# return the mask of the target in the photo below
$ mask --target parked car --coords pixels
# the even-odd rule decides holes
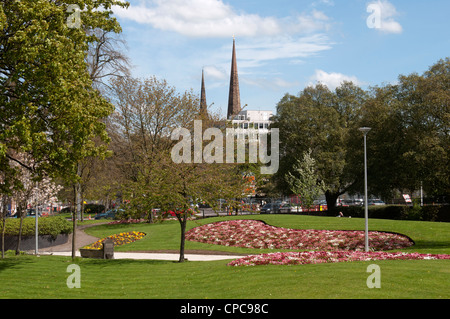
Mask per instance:
[[[364,204],[364,200],[362,199],[355,199],[354,201],[354,205],[357,206],[363,206]]]
[[[279,207],[279,212],[282,213],[290,213],[301,212],[301,208],[300,208],[297,206],[287,203],[285,203]]]
[[[97,215],[93,218],[96,219],[96,220],[105,218],[106,219],[114,219],[118,210],[116,209],[112,209],[103,213],[95,214]]]
[[[36,215],[36,213],[35,209],[27,209],[27,215],[25,216],[30,217],[35,217]],[[39,217],[43,216],[42,215],[39,211],[38,216]]]
[[[281,203],[270,203],[266,204],[261,208],[260,213],[265,214],[269,214],[278,213],[280,209],[281,205]]]
[[[378,199],[369,199],[368,201],[368,205],[387,205],[384,202]]]

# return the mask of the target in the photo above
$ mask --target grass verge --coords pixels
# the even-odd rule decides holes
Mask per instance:
[[[131,299],[153,298],[166,299],[368,299],[450,299],[450,260],[405,260],[337,263],[309,265],[285,266],[230,267],[226,265],[230,260],[203,262],[187,262],[181,264],[169,261],[117,260],[100,260],[50,256],[9,256],[0,262],[0,298],[27,298],[100,299],[104,298]],[[450,254],[450,224],[442,223],[383,220],[369,220],[369,230],[393,231],[407,235],[417,244],[406,251]],[[158,250],[164,249],[177,250],[179,243],[179,224],[175,221],[160,224],[112,225],[100,225],[89,229],[89,234],[102,238],[116,233],[137,230],[148,234],[144,239],[116,248],[121,251]],[[259,215],[231,217],[259,219],[275,226],[303,229],[333,229],[337,230],[364,229],[364,219],[331,218],[306,216]],[[239,253],[260,253],[265,251],[188,242],[185,249],[194,249],[228,251]],[[371,264],[377,264],[381,271],[381,288],[369,289],[365,283],[369,275],[366,268]],[[80,266],[81,288],[68,289],[66,282],[68,277],[67,267],[74,263]],[[209,222],[219,221],[225,218],[213,218],[189,222],[188,229]]]

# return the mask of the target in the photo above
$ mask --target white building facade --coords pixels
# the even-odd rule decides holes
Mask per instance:
[[[246,134],[247,136],[256,134],[256,135],[269,133],[271,121],[273,115],[273,111],[242,110],[231,120],[232,126],[235,130],[236,134]]]

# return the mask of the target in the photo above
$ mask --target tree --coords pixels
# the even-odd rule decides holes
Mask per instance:
[[[20,218],[18,238],[16,249],[16,255],[20,254],[20,249],[23,221],[26,216],[28,207],[35,208],[35,216],[38,217],[38,206],[50,202],[57,202],[56,196],[62,187],[53,182],[47,175],[41,178],[39,182],[35,182],[36,178],[33,174],[33,172],[23,167],[18,167],[21,171],[20,179],[21,187],[14,190],[12,194],[12,198],[16,204],[16,216]],[[22,162],[27,164],[28,166],[32,167],[32,159],[22,159]]]
[[[196,213],[196,204],[205,203],[217,210],[219,205],[218,198],[230,200],[242,196],[245,187],[245,183],[236,166],[231,164],[205,163],[183,163],[177,164],[173,162],[170,153],[162,151],[156,155],[155,161],[147,162],[146,175],[141,175],[137,182],[129,184],[128,195],[132,206],[152,214],[152,208],[158,208],[158,216],[160,220],[170,217],[175,217],[180,225],[180,251],[179,262],[184,262],[185,237],[187,220]]]
[[[153,223],[153,210],[158,209],[158,219],[176,217],[180,225],[180,262],[184,261],[185,234],[187,221],[195,212],[195,205],[204,202],[217,209],[219,198],[233,199],[242,196],[244,188],[242,176],[234,165],[214,163],[176,163],[172,157],[172,150],[179,136],[172,138],[178,128],[192,132],[195,119],[202,121],[202,136],[207,127],[224,128],[223,123],[212,114],[200,113],[200,100],[190,91],[179,93],[165,81],[153,77],[141,80],[130,77],[115,79],[109,98],[116,104],[116,112],[112,118],[111,123],[113,128],[111,148],[114,152],[113,159],[126,177],[123,187],[124,198],[130,202],[127,206],[135,218],[145,216]],[[189,144],[190,153],[194,152],[193,145]]]
[[[6,221],[6,217],[8,213],[7,205],[8,199],[8,197],[4,195],[3,194],[0,198],[0,213],[2,229],[1,231],[2,235],[1,234],[2,248],[1,246],[2,259],[6,258],[5,257],[5,239]]]
[[[28,168],[14,154],[27,154],[33,158],[36,175],[62,176],[67,180],[77,181],[79,173],[77,163],[87,156],[97,156],[105,152],[105,144],[95,144],[96,137],[104,142],[108,140],[104,123],[100,120],[112,113],[113,107],[92,85],[85,59],[89,44],[98,40],[89,30],[98,29],[119,32],[121,27],[112,16],[111,5],[127,7],[128,3],[117,0],[103,0],[95,1],[81,0],[71,1],[72,6],[78,6],[79,26],[67,22],[67,15],[68,4],[55,1],[39,1],[29,0],[19,1],[7,0],[2,2],[0,14],[0,94],[0,162],[2,171],[9,171],[13,179],[18,179],[11,170],[10,160]],[[75,218],[73,235],[75,241]]]
[[[329,209],[333,209],[339,195],[345,192],[354,193],[362,193],[364,188],[363,137],[357,128],[365,126],[373,128],[367,136],[369,194],[388,199],[398,190],[411,193],[422,185],[428,195],[445,195],[449,193],[449,162],[450,136],[449,132],[450,96],[450,59],[446,58],[437,62],[421,75],[415,73],[405,76],[400,74],[397,84],[372,87],[365,91],[350,83],[345,82],[333,92],[320,85],[304,89],[298,96],[287,95],[278,103],[274,126],[280,128],[280,168],[274,179],[280,192],[287,193],[290,189],[284,177],[295,164],[303,152],[311,148],[318,176],[325,184],[325,195]]]
[[[106,30],[98,28],[87,32],[96,40],[89,43],[89,48],[87,53],[86,60],[89,76],[93,84],[93,87],[104,96],[107,94],[107,90],[110,89],[109,83],[112,79],[119,78],[129,75],[129,61],[125,54],[118,49],[125,46],[125,41],[119,38],[119,35],[116,30]],[[87,156],[81,159],[77,165],[77,178],[75,182],[72,186],[75,193],[74,197],[77,215],[83,220],[84,216],[84,201],[90,179],[95,173],[93,169],[98,160],[103,161],[108,153],[101,153],[94,156]],[[95,142],[100,144],[106,142],[96,138]]]
[[[111,84],[112,79],[120,78],[125,76],[129,76],[129,69],[130,63],[128,58],[123,52],[126,48],[126,44],[124,40],[120,38],[120,34],[109,30],[101,29],[95,29],[90,31],[96,39],[96,41],[90,43],[86,59],[88,67],[88,71],[94,87],[103,94],[112,89]]]
[[[373,128],[368,135],[368,171],[371,193],[390,198],[395,190],[399,190],[403,193],[411,193],[422,185],[426,193],[430,195],[443,195],[449,193],[449,148],[450,144],[449,131],[450,97],[450,59],[439,60],[422,75],[414,73],[406,76],[400,74],[398,84],[372,88],[372,92],[363,110],[362,126],[369,126]]]
[[[349,151],[351,137],[356,134],[360,116],[360,110],[366,98],[365,92],[350,82],[345,82],[332,93],[326,86],[319,84],[313,87],[307,87],[297,96],[287,95],[277,104],[277,112],[272,127],[278,127],[280,131],[280,167],[278,171],[273,177],[278,189],[285,194],[290,193],[290,188],[285,177],[305,151],[312,150],[311,154],[315,160],[315,168],[319,180],[323,182],[325,186],[324,190],[328,207],[331,211],[336,206],[336,201],[339,196],[352,188],[358,177],[354,173],[351,165],[354,161],[355,152]]]
[[[118,24],[110,18],[111,10],[105,10],[100,14],[96,10],[100,8],[108,9],[112,4],[124,6],[120,1],[108,0],[93,2],[80,0],[75,2],[82,9],[81,18],[82,24],[80,28],[69,28],[66,23],[67,4],[50,1],[17,1],[7,0],[2,3],[2,9],[6,19],[0,34],[0,49],[2,58],[0,62],[0,92],[2,125],[0,131],[1,155],[11,161],[20,162],[11,150],[21,153],[28,153],[33,157],[37,171],[55,172],[76,175],[65,168],[94,148],[90,143],[91,135],[105,137],[103,125],[97,120],[111,112],[111,106],[92,87],[84,58],[88,43],[94,39],[86,34],[85,30],[94,27],[118,30]],[[1,169],[9,169],[4,164]]]
[[[295,194],[300,196],[302,201],[302,206],[309,208],[313,205],[314,200],[315,200],[323,193],[325,186],[323,181],[318,180],[318,177],[315,171],[315,161],[311,154],[311,148],[308,152],[304,152],[302,160],[297,160],[297,164],[293,166],[292,172],[288,172],[288,173],[285,177],[290,187],[290,190]]]

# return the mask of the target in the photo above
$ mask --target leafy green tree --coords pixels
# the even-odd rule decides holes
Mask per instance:
[[[293,194],[299,195],[302,201],[302,206],[309,208],[312,206],[314,201],[323,193],[325,186],[323,181],[319,181],[315,170],[315,161],[311,154],[311,148],[308,152],[304,152],[302,160],[297,160],[297,164],[293,166],[292,172],[289,172],[285,177]]]
[[[69,3],[62,1],[6,0],[1,3],[0,18],[0,138],[0,169],[12,179],[11,186],[19,178],[12,169],[10,163],[14,162],[32,171],[34,176],[61,176],[67,180],[78,181],[79,175],[78,162],[87,156],[97,156],[105,152],[106,144],[96,143],[96,139],[108,141],[104,123],[100,121],[113,111],[113,106],[94,89],[89,75],[86,60],[89,44],[99,40],[91,30],[102,30],[120,32],[120,26],[112,16],[111,5],[127,7],[128,3],[117,0],[76,0]],[[33,168],[21,161],[15,154],[28,154],[33,160]]]
[[[352,159],[358,154],[350,150],[352,138],[357,132],[357,128],[361,114],[360,110],[366,98],[366,93],[360,88],[349,82],[345,82],[332,93],[326,86],[320,84],[306,88],[297,96],[287,95],[279,102],[273,126],[280,128],[280,170],[273,176],[278,188],[284,194],[290,193],[290,188],[285,179],[286,175],[307,150],[311,149],[311,154],[316,161],[315,166],[319,181],[325,185],[324,191],[329,209],[334,209],[338,196],[352,189],[358,177],[350,164],[356,162]]]
[[[174,217],[179,221],[180,227],[180,253],[179,262],[184,262],[185,238],[186,226],[187,220],[197,212],[195,205],[199,203],[205,203],[217,210],[219,204],[218,199],[222,198],[230,201],[242,195],[245,187],[244,182],[235,165],[231,164],[205,163],[185,163],[175,164],[167,153],[159,157],[158,161],[154,163],[154,167],[151,171],[151,179],[147,179],[147,196],[143,200],[149,201],[150,197],[154,207],[160,208],[159,214],[160,218]]]
[[[418,190],[421,184],[428,195],[448,194],[450,190],[449,175],[449,160],[450,140],[449,136],[450,98],[450,59],[446,58],[437,62],[421,75],[414,73],[407,76],[400,75],[398,84],[372,88],[371,96],[364,107],[361,125],[373,127],[368,136],[368,163],[369,187],[371,193],[390,198],[395,190],[408,193]]]
[[[89,1],[79,0],[70,2],[80,8],[80,27],[71,27],[67,22],[69,15],[67,2],[25,0],[21,1],[6,0],[2,2],[0,14],[1,27],[0,34],[0,112],[1,121],[0,132],[0,161],[2,170],[10,170],[9,162],[13,161],[31,169],[14,154],[29,153],[34,160],[36,173],[45,172],[70,178],[76,177],[76,169],[73,164],[88,154],[98,154],[104,151],[103,147],[97,147],[93,141],[94,137],[107,140],[104,124],[99,120],[111,113],[113,108],[93,87],[87,69],[85,58],[89,43],[96,41],[95,36],[89,36],[86,30],[98,28],[120,32],[120,27],[115,19],[111,17],[111,5],[128,5],[116,0]]]

